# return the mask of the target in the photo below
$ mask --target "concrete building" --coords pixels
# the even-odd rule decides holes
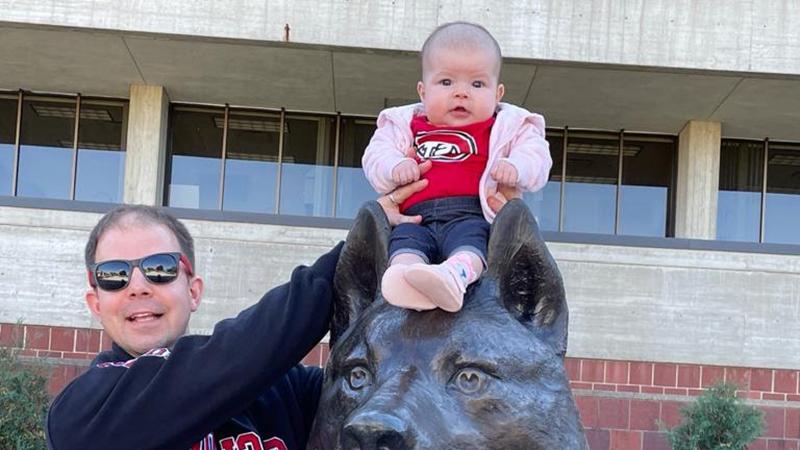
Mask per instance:
[[[168,206],[184,220],[197,239],[198,271],[206,276],[208,291],[190,326],[194,332],[209,333],[213,324],[257,300],[265,289],[285,281],[294,265],[309,262],[343,237],[359,204],[375,196],[360,173],[360,158],[381,108],[415,101],[419,68],[417,52],[426,36],[439,24],[455,20],[479,21],[493,33],[503,49],[506,100],[544,114],[555,164],[547,188],[525,198],[537,216],[564,275],[571,315],[568,369],[592,448],[667,448],[655,420],[676,424],[678,408],[718,378],[740,383],[742,395],[766,412],[767,426],[757,448],[797,447],[800,440],[800,232],[800,4],[792,0],[690,1],[333,1],[16,1],[0,0],[0,343],[25,346],[25,354],[54,360],[53,391],[77,374],[97,351],[110,345],[84,305],[85,277],[81,253],[88,232],[102,213],[120,202]],[[328,350],[324,342],[306,361],[324,363]]]

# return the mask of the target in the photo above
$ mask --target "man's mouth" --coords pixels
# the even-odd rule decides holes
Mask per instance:
[[[129,316],[125,319],[131,322],[146,322],[156,320],[160,318],[164,314],[158,314],[150,312],[142,312],[140,313],[136,313]]]

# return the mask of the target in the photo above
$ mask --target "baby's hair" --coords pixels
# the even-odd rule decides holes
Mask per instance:
[[[424,43],[420,55],[423,75],[425,71],[426,59],[432,50],[438,48],[483,48],[495,53],[497,64],[496,74],[499,79],[502,57],[500,46],[488,30],[484,27],[478,24],[467,22],[457,21],[447,23],[439,26],[430,34]]]

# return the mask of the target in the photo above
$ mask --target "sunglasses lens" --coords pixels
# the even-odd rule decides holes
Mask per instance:
[[[140,264],[142,271],[149,281],[153,283],[167,283],[176,279],[178,275],[178,268],[179,262],[174,256],[167,254],[156,254],[143,259]]]
[[[128,283],[131,271],[131,267],[126,261],[108,261],[98,265],[95,271],[95,276],[99,287],[104,290],[111,291],[122,289]]]

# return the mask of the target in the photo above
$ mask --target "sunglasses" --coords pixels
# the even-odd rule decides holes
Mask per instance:
[[[178,278],[179,263],[183,263],[189,276],[193,274],[192,265],[186,256],[178,251],[170,253],[157,253],[134,260],[110,260],[90,265],[88,270],[89,284],[93,287],[97,287],[106,291],[116,291],[124,288],[129,284],[134,268],[138,267],[149,282],[155,284],[166,284],[172,282]]]

